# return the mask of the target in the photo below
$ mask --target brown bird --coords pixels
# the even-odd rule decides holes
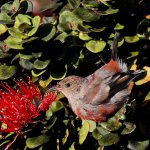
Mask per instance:
[[[82,119],[88,120],[92,120],[98,122],[102,122],[107,120],[109,116],[113,115],[114,113],[124,105],[129,98],[129,97],[131,90],[130,86],[132,82],[133,81],[145,71],[141,70],[136,70],[134,71],[128,70],[127,66],[122,60],[118,58],[117,54],[117,50],[118,38],[119,34],[117,33],[114,38],[114,42],[112,47],[111,60],[106,64],[97,70],[92,74],[86,77],[74,76],[76,75],[69,76],[60,81],[57,86],[56,86],[51,89],[56,89],[61,92],[66,96],[73,111],[76,115]]]

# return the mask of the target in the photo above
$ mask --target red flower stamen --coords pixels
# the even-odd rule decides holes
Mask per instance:
[[[1,87],[3,87],[4,90],[0,90],[0,122],[6,124],[6,129],[2,128],[0,130],[2,132],[17,132],[21,130],[27,123],[35,123],[35,121],[33,119],[40,115],[40,111],[46,111],[49,107],[50,104],[55,100],[57,96],[56,92],[50,92],[45,95],[43,99],[42,96],[41,91],[38,90],[29,77],[28,78],[28,84],[22,79],[18,81],[14,81],[18,84],[17,89],[15,89],[11,87],[6,83],[2,84]]]

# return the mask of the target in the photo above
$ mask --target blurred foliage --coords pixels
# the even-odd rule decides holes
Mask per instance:
[[[20,78],[27,74],[32,77],[33,81],[40,85],[44,90],[48,89],[50,83],[53,84],[67,76],[73,74],[85,77],[97,69],[110,59],[110,51],[115,31],[120,33],[120,39],[118,44],[119,56],[125,60],[129,67],[134,66],[139,69],[143,68],[147,71],[147,75],[142,79],[136,82],[131,95],[129,104],[127,104],[106,122],[101,123],[97,123],[89,121],[82,121],[74,115],[67,103],[66,99],[61,96],[58,99],[59,101],[54,102],[47,112],[42,114],[42,122],[32,125],[27,125],[21,135],[16,137],[14,133],[5,134],[1,133],[0,138],[0,149],[4,149],[8,144],[12,142],[11,149],[35,149],[42,150],[55,149],[74,150],[91,149],[95,150],[104,149],[120,149],[143,150],[148,149],[150,137],[150,121],[149,117],[150,113],[150,66],[149,62],[150,58],[149,52],[150,48],[150,5],[148,0],[128,0],[124,1],[120,0],[68,0],[64,1],[58,0],[22,0],[6,1],[0,1],[1,10],[0,13],[0,80],[9,82],[11,83],[12,78]]]

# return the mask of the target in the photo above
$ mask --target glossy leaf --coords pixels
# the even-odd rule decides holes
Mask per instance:
[[[44,80],[41,79],[39,82],[40,86],[44,88],[47,87],[52,80],[51,75],[48,79]]]
[[[88,34],[80,32],[79,34],[79,38],[82,40],[87,41],[92,39]]]
[[[0,25],[0,35],[6,32],[7,31],[7,27],[5,25],[1,24]]]
[[[40,76],[45,72],[47,71],[45,70],[38,72],[34,70],[32,70],[31,73],[33,77],[38,77]]]
[[[134,43],[139,41],[139,37],[135,35],[136,36],[125,36],[125,41],[128,43]]]
[[[48,65],[50,62],[50,60],[41,61],[38,59],[36,59],[33,64],[34,68],[40,70],[45,69]]]
[[[85,122],[84,120],[81,128],[79,132],[79,144],[83,144],[83,143],[85,140],[88,134],[90,127],[89,123],[87,123],[89,122],[85,120]]]
[[[26,141],[26,144],[28,148],[35,148],[48,142],[48,140],[49,142],[51,138],[49,137],[51,136],[44,135],[40,135],[40,136],[28,138]]]
[[[17,68],[16,66],[8,66],[4,64],[0,64],[0,80],[6,80],[12,77],[13,75],[14,77],[15,72],[16,74]]]
[[[114,29],[115,30],[120,30],[124,29],[124,25],[117,23]]]
[[[90,41],[86,43],[86,48],[90,51],[94,53],[96,53],[100,52],[105,48],[106,44],[107,43],[103,41],[99,41],[91,40]]]
[[[62,139],[63,146],[67,141],[67,139],[69,135],[69,130],[67,128],[66,131],[65,135]]]

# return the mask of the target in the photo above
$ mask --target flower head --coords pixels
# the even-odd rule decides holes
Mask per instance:
[[[24,80],[14,81],[18,84],[17,89],[15,89],[10,86],[6,83],[2,84],[1,87],[3,87],[3,90],[0,90],[0,122],[5,124],[8,127],[4,128],[1,128],[0,131],[5,132],[15,132],[19,131],[28,123],[35,123],[34,119],[38,116],[40,115],[40,111],[46,111],[49,107],[50,104],[56,99],[57,95],[57,94],[53,92],[47,93],[43,98],[41,92],[33,83],[29,77],[28,78],[28,85]]]

